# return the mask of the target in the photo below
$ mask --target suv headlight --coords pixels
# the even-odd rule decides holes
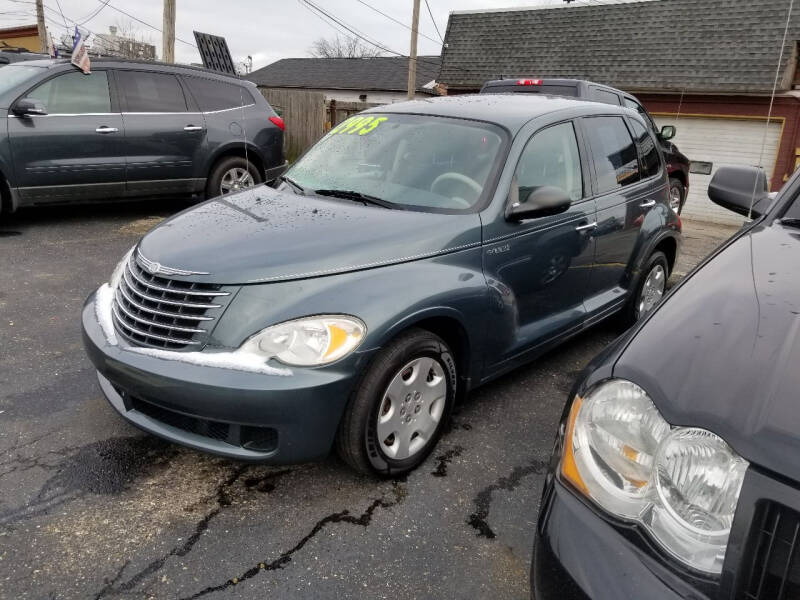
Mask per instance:
[[[135,248],[135,246],[128,251],[116,266],[109,280],[109,285],[113,292],[115,291],[124,274],[124,270]]]
[[[576,397],[569,415],[564,450],[560,470],[562,476],[606,511],[616,516],[640,523],[665,550],[688,566],[707,573],[721,573],[731,527],[748,462],[739,456],[718,436],[706,430],[694,428],[673,428],[663,418],[645,391],[631,381],[612,379],[597,385],[584,398]]]
[[[295,366],[317,366],[327,364],[340,359],[354,351],[362,341],[366,333],[366,327],[363,322],[353,316],[327,315],[303,318],[278,324],[265,329],[248,339],[238,351],[257,355],[266,359],[274,358],[285,364]]]

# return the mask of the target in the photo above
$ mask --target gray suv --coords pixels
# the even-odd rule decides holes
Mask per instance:
[[[4,67],[0,81],[0,188],[3,210],[12,212],[20,206],[78,201],[171,196],[212,197],[277,178],[286,167],[283,149],[283,123],[252,83],[197,68],[115,59],[94,59],[91,74],[83,74],[66,60],[47,60],[24,62]]]

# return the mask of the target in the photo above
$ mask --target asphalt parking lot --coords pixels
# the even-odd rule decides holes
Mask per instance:
[[[85,297],[107,278],[121,255],[148,229],[182,204],[139,204],[27,209],[0,222],[0,598],[44,598],[463,598],[528,599],[528,570],[543,473],[565,397],[578,371],[620,332],[613,324],[602,324],[536,362],[474,393],[457,411],[451,427],[425,465],[403,480],[379,481],[358,477],[334,456],[322,463],[287,467],[248,466],[186,450],[147,436],[122,421],[105,403],[81,344],[79,314]],[[676,270],[681,275],[735,230],[687,224],[683,257]]]

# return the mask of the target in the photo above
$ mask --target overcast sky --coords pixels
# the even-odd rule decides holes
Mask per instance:
[[[177,0],[176,36],[192,45],[176,41],[176,57],[179,62],[201,62],[194,46],[193,30],[225,36],[235,62],[249,55],[253,57],[254,69],[281,58],[308,56],[308,50],[315,38],[336,36],[334,29],[302,5],[301,0]],[[118,8],[159,29],[162,24],[162,0],[111,0],[104,8],[105,0],[45,0],[48,29],[59,37],[67,30],[59,12],[58,1],[68,23],[89,21],[83,26],[95,33],[106,33],[110,25],[130,25],[137,33],[156,46],[160,58],[161,54],[161,33],[122,14]],[[339,20],[378,40],[389,49],[408,54],[410,31],[402,26],[371,10],[357,0],[313,0]],[[539,5],[564,5],[563,0],[428,0],[441,35],[445,34],[448,16],[451,11]],[[33,0],[0,0],[0,27],[35,23]],[[421,7],[419,49],[420,54],[439,54],[441,49],[437,34],[423,0]],[[363,0],[405,24],[410,24],[413,0]],[[596,4],[605,0],[577,0],[576,4]]]

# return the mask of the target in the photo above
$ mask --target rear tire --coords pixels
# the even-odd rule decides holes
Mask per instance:
[[[670,205],[677,214],[680,214],[685,203],[686,199],[686,192],[685,187],[679,179],[675,178],[669,178],[670,190]]]
[[[212,198],[231,193],[257,185],[262,182],[261,174],[255,165],[242,157],[236,156],[230,156],[221,159],[213,167],[207,181],[206,190],[206,198]],[[223,191],[224,186],[228,191]]]
[[[452,411],[457,385],[456,360],[445,342],[428,330],[412,329],[401,335],[380,351],[366,371],[347,406],[337,433],[336,449],[342,459],[360,473],[368,475],[399,476],[411,471],[421,464],[434,448]]]
[[[629,299],[621,317],[625,326],[631,326],[654,310],[660,303],[667,291],[666,284],[669,277],[669,266],[665,253],[656,250],[649,258],[642,270],[634,292]]]

